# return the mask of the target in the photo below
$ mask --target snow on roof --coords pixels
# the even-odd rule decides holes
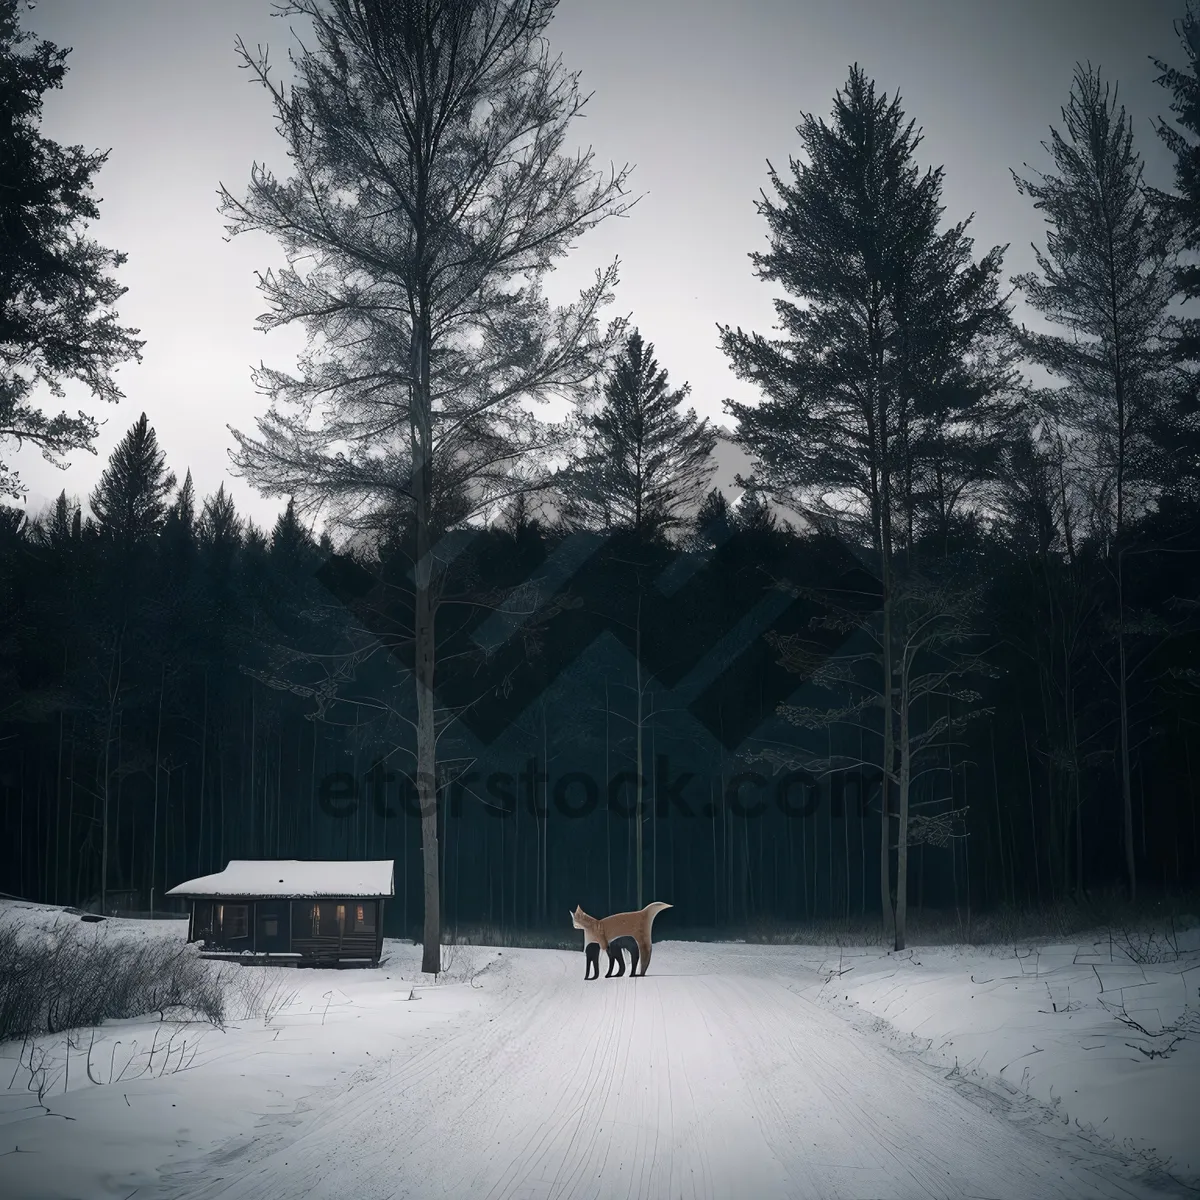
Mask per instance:
[[[323,896],[366,897],[390,896],[394,895],[393,860],[341,861],[281,860],[231,860],[223,871],[184,882],[169,890],[166,895],[227,897],[231,896],[292,897],[306,898]]]

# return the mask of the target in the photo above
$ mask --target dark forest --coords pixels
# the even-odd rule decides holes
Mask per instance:
[[[132,425],[87,503],[64,492],[49,513],[0,508],[0,884],[30,901],[161,913],[165,889],[241,858],[395,858],[397,894],[387,932],[419,937],[433,879],[442,927],[571,941],[568,910],[617,911],[669,897],[681,932],[757,936],[810,923],[881,924],[903,947],[906,921],[948,912],[965,938],[980,914],[1123,895],[1139,904],[1196,887],[1200,777],[1200,438],[1195,367],[1200,350],[1187,304],[1198,292],[1200,83],[1188,24],[1184,72],[1158,64],[1174,116],[1158,129],[1179,160],[1174,193],[1145,184],[1129,121],[1096,71],[1080,68],[1039,172],[1014,173],[1014,187],[1047,215],[1037,273],[1008,280],[1001,246],[976,259],[964,214],[943,215],[940,171],[920,166],[919,136],[899,104],[854,67],[828,118],[805,117],[788,171],[772,169],[760,203],[770,250],[751,256],[756,273],[785,291],[774,336],[717,327],[733,369],[763,391],[758,405],[727,404],[733,435],[755,463],[736,504],[710,485],[718,430],[683,407],[640,332],[619,322],[597,335],[592,316],[615,275],[599,280],[574,325],[527,294],[479,291],[510,322],[478,351],[437,340],[460,313],[421,275],[413,315],[382,334],[369,289],[343,284],[340,333],[369,328],[354,353],[299,381],[265,371],[259,380],[280,406],[325,389],[343,406],[319,450],[274,410],[254,438],[238,433],[237,469],[288,507],[269,532],[241,518],[224,490],[197,498],[185,462],[168,462],[145,416]],[[22,189],[57,198],[24,224],[4,219],[2,433],[59,455],[89,444],[96,426],[41,417],[21,368],[42,353],[36,378],[97,376],[138,348],[107,321],[84,342],[85,306],[71,302],[78,362],[42,319],[60,276],[74,278],[95,307],[114,302],[103,255],[57,257],[68,217],[95,215],[62,160],[16,150],[33,143],[34,102],[7,130]],[[275,323],[311,318],[311,291],[335,291],[366,260],[349,201],[327,230],[297,207],[287,237],[324,246],[323,275],[269,279]],[[505,398],[569,382],[580,409],[557,436],[477,400],[478,378]],[[237,229],[264,228],[275,181],[256,174],[246,203],[222,197]],[[622,181],[543,235],[561,242],[619,208]],[[405,32],[375,27],[338,34],[365,60]],[[290,104],[297,139],[312,95],[348,82],[311,74]],[[436,763],[436,827],[422,827],[419,757]],[[65,70],[52,54],[9,88],[48,88]],[[378,394],[391,387],[400,416],[374,446]],[[1012,320],[1016,290],[1045,320],[1036,332]],[[345,171],[365,201],[383,185],[354,162]],[[16,55],[14,7],[2,5],[4,55]],[[487,266],[498,277],[531,269],[519,255]]]

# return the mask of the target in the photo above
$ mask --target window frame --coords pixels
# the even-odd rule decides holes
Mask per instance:
[[[226,940],[238,940],[249,937],[249,905],[244,903],[240,904],[223,903],[216,906],[220,930],[220,936]]]

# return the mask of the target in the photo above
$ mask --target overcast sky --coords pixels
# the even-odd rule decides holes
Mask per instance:
[[[578,142],[595,148],[597,165],[633,163],[632,190],[644,195],[627,219],[606,222],[583,237],[546,287],[552,301],[565,302],[616,255],[622,262],[613,315],[630,314],[676,385],[688,380],[697,410],[724,422],[723,399],[754,399],[754,391],[734,378],[718,345],[716,322],[770,332],[773,289],[755,278],[747,254],[766,247],[765,224],[754,208],[770,160],[780,169],[801,150],[795,128],[806,111],[828,118],[834,94],[857,61],[925,132],[917,154],[921,167],[945,165],[946,223],[975,214],[976,258],[995,244],[1010,243],[1006,275],[1032,268],[1031,239],[1043,244],[1041,216],[1015,190],[1008,168],[1051,167],[1041,145],[1067,99],[1076,60],[1089,60],[1118,82],[1152,184],[1172,186],[1171,164],[1151,119],[1168,113],[1169,94],[1155,84],[1150,54],[1183,65],[1172,23],[1184,13],[1182,0],[562,0],[548,38],[592,98],[574,129]],[[229,425],[250,431],[266,406],[249,379],[253,363],[289,368],[304,340],[301,331],[257,332],[255,318],[266,308],[253,274],[283,261],[279,245],[265,235],[248,233],[226,243],[215,191],[220,183],[243,196],[255,159],[287,173],[268,93],[239,68],[234,39],[268,44],[279,67],[296,42],[266,0],[41,0],[33,13],[21,9],[24,27],[72,51],[63,88],[46,96],[42,133],[61,142],[112,151],[95,185],[101,214],[88,232],[105,246],[128,254],[118,315],[146,339],[143,362],[117,371],[126,399],[117,407],[91,401],[83,389],[68,390],[68,402],[106,420],[94,456],[76,451],[67,472],[56,471],[29,448],[14,456],[36,512],[64,487],[86,501],[114,445],[145,410],[179,479],[190,466],[201,498],[226,481],[241,511],[268,527],[282,506],[228,476]]]

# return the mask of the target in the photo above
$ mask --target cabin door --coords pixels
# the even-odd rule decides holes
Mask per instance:
[[[259,901],[256,906],[256,947],[257,952],[281,953],[290,951],[290,903],[284,899],[277,901]]]

